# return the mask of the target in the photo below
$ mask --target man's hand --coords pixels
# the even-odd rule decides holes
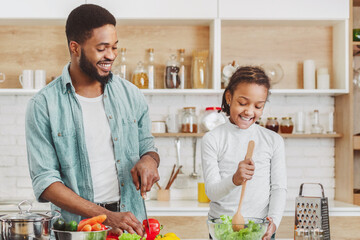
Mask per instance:
[[[254,175],[255,166],[254,162],[250,159],[245,159],[239,163],[238,168],[234,175],[233,176],[233,183],[238,186],[242,184],[244,182],[248,180],[251,180],[253,175]]]
[[[135,165],[131,170],[132,178],[137,190],[141,189],[140,190],[142,196],[146,195],[146,192],[150,191],[152,186],[156,182],[160,179],[157,167],[158,167],[158,162],[151,156],[146,154],[141,157],[141,158]]]
[[[269,220],[269,224],[267,230],[262,239],[263,240],[270,240],[272,236],[275,232],[276,230],[276,226],[273,222],[272,218],[270,217],[265,218],[268,220]]]
[[[144,236],[145,232],[143,226],[131,212],[112,212],[109,214],[107,214],[107,218],[105,222],[105,225],[111,226],[113,228],[111,232],[120,235],[125,231],[126,231],[132,234],[135,233],[141,236]]]

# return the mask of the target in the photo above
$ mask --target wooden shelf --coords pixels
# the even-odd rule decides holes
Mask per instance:
[[[354,150],[360,150],[360,136],[357,136],[357,135],[353,137],[353,144]]]
[[[284,134],[280,133],[280,135],[284,138],[338,138],[342,137],[342,134],[337,133],[331,134]],[[201,137],[206,133],[153,133],[152,135],[155,137]],[[359,150],[360,148],[360,135],[359,137]]]

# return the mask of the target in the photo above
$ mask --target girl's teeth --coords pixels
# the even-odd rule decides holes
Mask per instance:
[[[251,118],[247,118],[240,116],[242,120],[249,121],[251,120]]]

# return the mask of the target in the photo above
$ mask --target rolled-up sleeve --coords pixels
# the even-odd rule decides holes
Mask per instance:
[[[145,98],[142,93],[139,93],[140,97],[139,98],[139,102],[138,123],[138,127],[139,149],[139,156],[141,156],[148,152],[158,152],[158,150],[155,146],[154,142],[154,138],[151,133],[151,121],[149,115],[149,109]]]
[[[59,170],[60,166],[57,157],[52,138],[49,118],[47,106],[40,101],[35,99],[31,99],[27,106],[25,126],[26,134],[26,138],[27,152],[30,175],[32,182],[34,193],[39,202],[47,202],[39,197],[48,186],[55,182],[62,182]]]

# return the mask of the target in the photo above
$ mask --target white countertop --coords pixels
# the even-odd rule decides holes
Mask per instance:
[[[209,208],[209,203],[199,203],[195,200],[174,200],[166,201],[146,200],[146,205],[149,216],[207,216]],[[329,208],[330,216],[360,216],[360,206],[355,205],[347,203],[336,201],[329,201]],[[4,201],[0,201],[0,213],[13,212],[18,212],[17,202]],[[32,211],[39,212],[45,212],[50,210],[50,203],[41,203],[34,201]],[[294,216],[295,210],[295,201],[288,201],[285,209],[284,216]]]

